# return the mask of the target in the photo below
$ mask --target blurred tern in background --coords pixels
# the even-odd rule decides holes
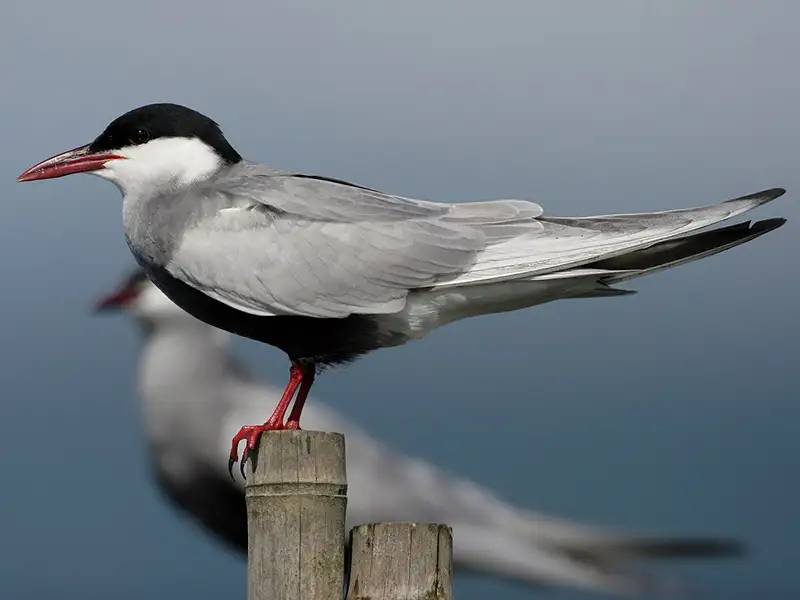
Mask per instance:
[[[546,587],[570,587],[620,594],[675,589],[675,582],[624,568],[626,562],[645,559],[738,556],[743,550],[739,543],[725,539],[636,537],[527,511],[510,505],[473,482],[449,474],[424,461],[391,450],[313,399],[304,413],[304,421],[315,430],[343,432],[346,436],[348,488],[347,527],[369,522],[395,521],[442,522],[454,527],[454,563],[457,570],[471,571]],[[224,466],[230,438],[242,420],[257,415],[265,399],[277,397],[281,390],[252,379],[231,355],[228,334],[193,318],[164,296],[139,269],[96,305],[100,311],[123,310],[134,317],[145,339],[139,360],[138,389],[151,464],[157,484],[170,500],[225,543],[245,556],[248,543],[243,480],[231,481]]]
[[[784,224],[782,219],[745,223],[704,233],[697,231],[754,209],[786,193],[779,187],[709,206],[660,212],[581,217],[545,216],[542,206],[525,200],[499,200],[451,204],[405,198],[331,178],[282,171],[243,160],[211,119],[189,108],[173,104],[153,104],[134,109],[116,119],[91,143],[42,161],[19,176],[18,181],[32,181],[88,172],[113,182],[122,192],[125,237],[137,262],[168,297],[193,316],[219,328],[283,349],[291,361],[290,380],[271,417],[263,425],[243,427],[233,439],[229,469],[238,458],[238,442],[246,440],[241,470],[264,430],[299,428],[300,415],[317,371],[327,366],[347,363],[373,350],[421,338],[438,327],[468,317],[519,309],[562,298],[602,297],[626,293],[611,285],[716,253],[749,241]]]

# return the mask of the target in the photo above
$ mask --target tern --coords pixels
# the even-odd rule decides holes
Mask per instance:
[[[617,594],[664,591],[685,587],[679,582],[633,569],[631,563],[662,559],[707,559],[742,556],[746,548],[736,540],[713,537],[679,537],[639,536],[543,514],[513,505],[473,481],[448,472],[420,458],[405,455],[377,440],[313,397],[303,413],[304,424],[320,431],[338,431],[345,434],[348,487],[347,528],[375,521],[443,522],[453,526],[453,564],[458,572],[473,572],[547,588],[566,587]],[[137,389],[150,466],[157,486],[169,502],[215,539],[243,556],[247,549],[247,523],[243,480],[230,481],[224,465],[230,441],[242,420],[257,417],[265,399],[279,398],[281,389],[252,377],[232,353],[229,334],[195,319],[162,294],[140,269],[134,269],[94,306],[102,314],[121,312],[132,317],[143,338],[138,360]]]
[[[113,120],[93,142],[39,162],[19,176],[20,183],[86,172],[114,182],[123,195],[123,221],[126,240],[137,262],[161,290],[181,308],[212,326],[275,346],[287,354],[291,362],[289,382],[271,417],[262,425],[243,427],[233,439],[229,468],[238,460],[238,442],[246,440],[241,470],[265,430],[299,428],[300,416],[316,374],[327,366],[346,364],[369,352],[421,338],[437,328],[464,318],[520,309],[562,298],[603,297],[629,293],[612,285],[717,253],[751,240],[782,225],[785,219],[771,219],[703,232],[699,230],[754,209],[786,193],[778,187],[707,206],[658,212],[579,217],[546,216],[540,204],[516,199],[447,203],[405,198],[334,178],[284,171],[244,160],[225,138],[218,123],[193,109],[163,102],[136,108]]]

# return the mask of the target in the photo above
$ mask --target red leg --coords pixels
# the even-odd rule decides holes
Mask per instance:
[[[298,388],[303,382],[305,372],[303,367],[293,363],[290,369],[290,379],[284,392],[272,415],[263,425],[254,426],[250,425],[243,426],[233,439],[229,462],[229,471],[232,477],[232,467],[238,459],[238,446],[241,441],[246,441],[240,465],[241,473],[245,476],[244,469],[250,453],[256,450],[261,435],[266,431],[284,429],[284,416]]]
[[[303,368],[294,364],[290,368],[290,380],[280,400],[273,413],[263,426],[273,429],[283,429],[284,418],[290,404],[298,388],[303,384],[304,376]],[[251,450],[255,449],[254,445]]]
[[[291,412],[285,424],[285,429],[289,429],[300,430],[300,419],[303,408],[315,379],[315,365],[303,365],[300,367],[304,372],[297,397]]]

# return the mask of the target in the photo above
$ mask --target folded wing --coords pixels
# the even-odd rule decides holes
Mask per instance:
[[[197,190],[193,193],[229,197],[228,208],[198,221],[188,228],[166,267],[172,275],[221,302],[250,314],[339,318],[354,314],[394,313],[403,309],[409,290],[428,287],[466,285],[552,273],[627,253],[707,226],[742,213],[781,195],[783,190],[770,190],[707,207],[663,212],[576,218],[543,217],[539,204],[516,200],[447,204],[407,199],[334,180],[269,172],[250,165],[241,173]]]

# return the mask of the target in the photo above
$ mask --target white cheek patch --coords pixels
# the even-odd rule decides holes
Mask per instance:
[[[115,182],[128,191],[145,188],[157,188],[162,186],[187,185],[193,182],[207,178],[221,167],[221,159],[214,150],[197,138],[159,138],[141,145],[125,147],[116,152],[126,159],[110,161],[97,175]]]

